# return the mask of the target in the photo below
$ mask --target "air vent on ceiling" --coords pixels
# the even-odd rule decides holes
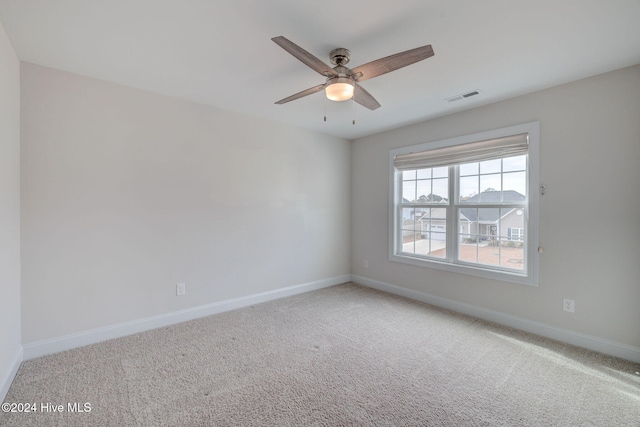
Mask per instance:
[[[472,97],[480,94],[480,90],[475,90],[469,92],[451,97],[446,99],[447,102],[450,103]]]

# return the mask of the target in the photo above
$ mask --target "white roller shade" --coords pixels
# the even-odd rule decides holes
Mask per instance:
[[[394,164],[397,169],[401,171],[406,170],[421,169],[465,163],[482,161],[527,154],[528,148],[528,133],[521,134],[464,144],[463,144],[406,154],[397,155],[394,160]]]

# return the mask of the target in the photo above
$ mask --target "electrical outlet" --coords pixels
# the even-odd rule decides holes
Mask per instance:
[[[364,268],[368,268],[369,266],[368,260],[364,260]]]
[[[566,312],[575,313],[575,300],[571,299],[564,298],[563,301],[563,310]]]
[[[185,295],[186,291],[186,284],[184,283],[180,283],[176,285],[176,295],[178,296]]]

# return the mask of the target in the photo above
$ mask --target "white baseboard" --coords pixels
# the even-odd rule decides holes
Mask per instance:
[[[360,276],[352,275],[351,280],[358,284],[397,295],[479,318],[563,342],[635,362],[640,364],[640,348],[560,328],[546,324],[495,311],[409,289]]]
[[[0,380],[0,402],[4,402],[9,389],[11,384],[12,383],[23,360],[23,350],[21,346],[16,352],[11,363],[10,362],[9,368],[2,378]]]
[[[347,282],[352,278],[348,275],[331,278],[307,283],[218,302],[160,315],[114,325],[23,345],[24,359],[28,360],[38,357],[133,334],[232,310],[252,305],[319,289]]]
[[[640,348],[560,328],[546,324],[440,297],[357,275],[346,275],[336,277],[275,290],[232,299],[129,322],[23,345],[23,349],[16,356],[14,366],[0,384],[0,396],[6,393],[22,361],[79,347],[129,335],[252,305],[352,281],[358,284],[426,303],[560,341],[635,362],[640,364]]]

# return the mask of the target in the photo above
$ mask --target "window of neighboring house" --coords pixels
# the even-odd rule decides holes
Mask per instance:
[[[508,228],[508,234],[509,240],[522,241],[524,241],[524,228]]]
[[[538,191],[539,123],[536,122],[457,138],[390,150],[391,189],[392,205],[390,235],[390,260],[526,284],[537,285],[537,263]]]

